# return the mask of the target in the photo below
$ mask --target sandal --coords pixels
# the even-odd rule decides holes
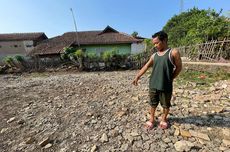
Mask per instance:
[[[155,124],[149,121],[147,121],[145,125],[145,129],[148,131],[153,129],[154,125]]]
[[[159,128],[163,129],[167,129],[168,127],[168,123],[163,121],[161,121],[159,125]]]

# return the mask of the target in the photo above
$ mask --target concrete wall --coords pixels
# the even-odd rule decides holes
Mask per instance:
[[[33,41],[27,40],[29,41],[4,41],[0,42],[0,64],[2,64],[2,59],[7,56],[23,55],[24,56],[28,53],[34,48],[34,44]]]
[[[135,54],[143,52],[145,48],[145,44],[143,43],[135,43],[131,44],[131,54]]]
[[[114,50],[119,54],[128,54],[128,56],[131,52],[131,45],[129,44],[116,44],[112,45],[84,45],[80,47],[87,50],[86,51],[87,53],[91,52],[95,52],[98,56],[99,55],[103,52],[106,51],[110,51]]]

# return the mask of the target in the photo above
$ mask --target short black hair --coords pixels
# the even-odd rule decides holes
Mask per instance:
[[[152,38],[154,38],[158,37],[160,41],[162,41],[166,40],[167,41],[168,40],[168,36],[166,32],[162,31],[160,31],[152,35]]]

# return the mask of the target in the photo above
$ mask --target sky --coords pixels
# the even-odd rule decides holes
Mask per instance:
[[[0,34],[5,33],[19,33],[40,32],[44,32],[49,38],[64,34],[66,32],[75,31],[75,28],[72,14],[69,8],[72,8],[77,27],[77,31],[82,31],[103,30],[108,25],[120,32],[131,34],[135,31],[141,36],[146,38],[150,38],[152,34],[161,30],[170,18],[180,13],[181,7],[181,0],[0,0]],[[225,15],[230,11],[230,0],[183,0],[183,11],[187,11],[194,7],[201,9],[213,9],[218,12],[223,9],[222,14]]]

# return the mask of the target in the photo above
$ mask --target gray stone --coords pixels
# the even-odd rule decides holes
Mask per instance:
[[[189,151],[193,146],[194,148],[194,144],[188,141],[183,140],[181,141],[177,141],[174,145],[174,146],[176,150],[177,151],[181,152],[185,151]]]
[[[123,151],[123,152],[128,150],[129,145],[126,143],[124,144],[122,144],[120,150]]]
[[[42,148],[43,147],[49,143],[50,141],[49,137],[44,138],[40,143],[39,141],[39,144]]]
[[[44,148],[47,149],[53,146],[51,145],[53,144],[49,143],[47,145],[46,144]]]
[[[13,117],[11,118],[6,122],[9,123],[13,122],[13,121],[17,118]]]
[[[108,138],[107,134],[103,133],[102,137],[100,139],[101,142],[108,142],[109,141]]]
[[[97,145],[95,145],[91,148],[90,152],[94,152],[98,149]]]
[[[230,140],[230,129],[226,128],[223,128],[222,131],[222,133],[224,137],[224,139],[226,139]]]
[[[222,141],[225,146],[230,146],[230,140],[223,139],[223,141]]]

